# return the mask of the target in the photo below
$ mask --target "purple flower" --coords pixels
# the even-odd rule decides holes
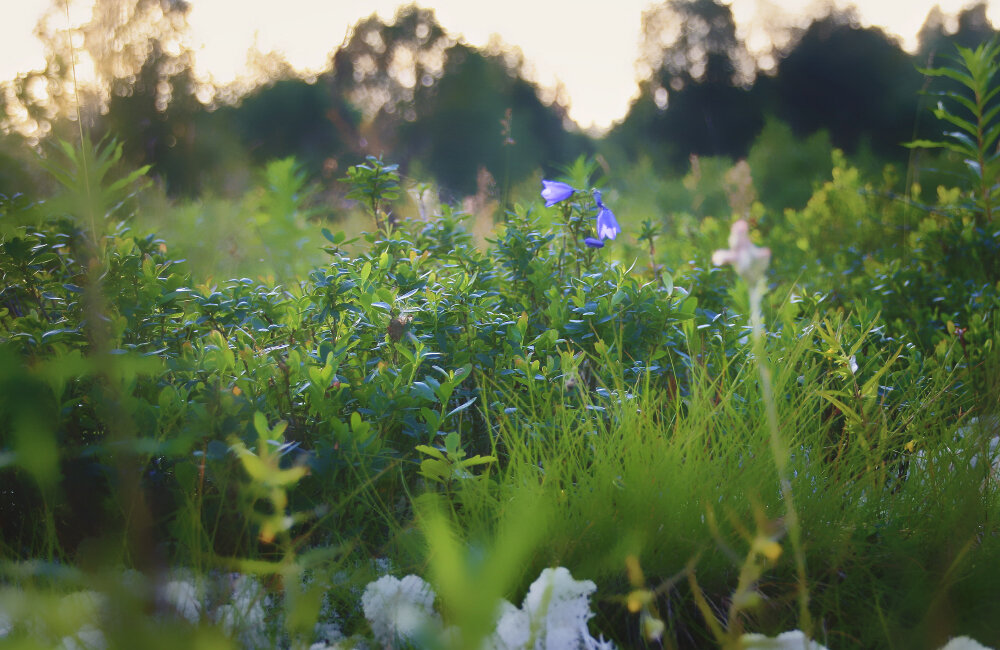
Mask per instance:
[[[584,239],[584,243],[588,246],[592,248],[604,248],[604,240],[592,237],[588,237]]]
[[[621,230],[613,213],[603,204],[601,191],[597,190],[593,190],[593,197],[595,202],[599,209],[596,221],[597,231],[598,236],[601,240],[608,239],[615,239]]]
[[[621,230],[614,215],[610,209],[599,203],[600,209],[596,219],[597,233],[601,239],[615,239]]]
[[[571,197],[577,191],[572,187],[564,182],[542,180],[543,188],[541,194],[542,198],[546,200],[545,206],[550,207]]]

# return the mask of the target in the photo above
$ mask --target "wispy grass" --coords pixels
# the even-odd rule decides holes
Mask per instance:
[[[749,341],[732,355],[720,348],[706,349],[681,369],[690,387],[684,394],[650,385],[618,386],[592,392],[536,381],[518,390],[492,385],[487,417],[495,424],[495,453],[504,459],[495,483],[461,483],[453,496],[455,522],[469,538],[488,537],[500,515],[509,517],[512,504],[529,502],[545,508],[544,530],[524,579],[546,566],[563,565],[603,586],[603,614],[625,635],[635,634],[635,623],[608,591],[624,594],[626,557],[636,555],[652,586],[693,566],[706,599],[723,614],[740,567],[761,528],[772,531],[788,551],[786,511],[772,454],[769,428]],[[940,376],[902,390],[907,393],[873,410],[879,441],[869,445],[833,411],[826,397],[832,379],[811,331],[822,324],[818,316],[807,326],[768,337],[767,352],[772,362],[776,415],[789,452],[787,470],[796,501],[816,638],[863,645],[911,641],[932,632],[939,616],[957,617],[939,629],[952,629],[958,623],[980,630],[987,627],[970,612],[942,612],[948,588],[960,576],[974,580],[967,567],[994,557],[1000,547],[995,540],[997,507],[995,483],[984,483],[984,473],[952,471],[952,464],[973,452],[950,447],[968,399],[952,391],[956,377]],[[744,629],[779,631],[797,627],[795,555],[786,551],[755,587],[763,605],[745,612]],[[682,585],[665,593],[659,609],[674,637],[696,645],[707,642],[704,624],[690,608]],[[836,639],[837,629],[851,628],[859,638]],[[906,446],[919,431],[919,446]]]

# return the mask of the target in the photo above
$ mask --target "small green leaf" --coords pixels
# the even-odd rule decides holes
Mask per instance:
[[[669,273],[664,272],[662,275],[662,280],[666,296],[668,297],[672,295],[674,290],[674,283],[672,275]]]
[[[446,461],[431,459],[427,459],[422,462],[420,466],[420,474],[430,480],[440,483],[444,483],[447,479],[451,470],[451,465]]]
[[[443,461],[446,460],[445,455],[439,450],[437,448],[426,445],[417,445],[415,448],[416,451],[432,456]]]
[[[283,435],[288,425],[288,421],[281,420],[276,423],[272,429],[269,436],[270,440],[277,441],[283,441]]]
[[[346,236],[343,231],[339,231],[335,234],[331,233],[330,229],[322,228],[321,232],[324,237],[333,244],[338,245],[345,241]]]
[[[456,432],[450,432],[445,437],[445,448],[448,455],[452,457],[459,456],[460,454],[460,435]]]
[[[424,382],[420,381],[413,382],[412,387],[415,393],[422,398],[432,402],[437,402],[438,400],[434,390]]]
[[[254,427],[260,438],[265,440],[270,437],[270,429],[265,415],[259,411],[255,411],[253,418]]]
[[[476,402],[477,397],[473,397],[473,398],[457,407],[447,413],[446,417],[449,417],[466,409]]]
[[[485,464],[493,463],[497,462],[497,458],[493,456],[482,456],[477,454],[477,455],[465,460],[461,461],[461,465],[464,467],[468,467]]]

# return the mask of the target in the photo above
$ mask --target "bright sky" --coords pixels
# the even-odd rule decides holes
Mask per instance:
[[[434,7],[439,22],[452,34],[461,35],[472,45],[485,45],[495,33],[507,44],[519,47],[534,70],[535,80],[547,88],[562,83],[570,102],[570,115],[583,126],[605,127],[624,116],[636,88],[635,73],[642,11],[655,3],[648,0],[425,0],[419,4]],[[238,75],[246,60],[247,49],[255,43],[260,51],[279,50],[296,68],[318,70],[324,67],[332,50],[342,43],[352,24],[376,11],[385,19],[391,18],[401,0],[193,0],[189,19],[199,72],[223,83]],[[0,0],[0,79],[10,79],[20,71],[43,67],[42,47],[32,30],[51,0]],[[752,49],[766,50],[769,32],[802,22],[805,11],[814,16],[830,1],[837,6],[849,5],[845,0],[734,0],[730,2],[744,39]],[[938,5],[948,16],[959,12],[970,0],[858,0],[859,13],[864,25],[877,25],[902,38],[903,45],[911,50],[916,45],[916,34],[933,5]],[[988,14],[995,25],[1000,25],[1000,2],[990,2]],[[85,0],[73,0],[75,16],[86,16]]]

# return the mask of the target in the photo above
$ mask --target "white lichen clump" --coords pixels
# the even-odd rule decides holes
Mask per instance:
[[[952,638],[941,650],[991,650],[991,649],[966,636]]]
[[[596,591],[596,585],[591,581],[576,581],[567,569],[559,567],[555,569],[545,569],[531,586],[520,610],[506,600],[500,603],[496,629],[487,646],[498,650],[607,650],[614,647],[611,642],[593,638],[588,630],[588,620],[594,616],[590,609],[590,595]]]
[[[575,580],[565,567],[545,569],[529,589],[520,608],[502,599],[496,609],[494,632],[480,643],[481,650],[614,650],[613,642],[591,636],[588,623],[594,616],[589,602],[597,586],[590,580]],[[432,647],[456,647],[461,638],[459,627],[445,627],[434,607],[436,596],[429,584],[415,574],[398,579],[388,574],[368,584],[360,600],[372,633],[370,639],[358,634],[347,637],[336,620],[336,613],[326,606],[315,625],[310,650],[367,650],[371,648]],[[289,638],[267,630],[281,624],[267,620],[266,612],[278,604],[256,577],[236,573],[222,575],[229,595],[223,603],[213,607],[207,602],[205,582],[189,571],[176,571],[160,586],[159,597],[171,614],[194,624],[218,624],[244,648],[288,648]],[[76,591],[59,597],[61,617],[58,625],[34,610],[17,589],[0,589],[0,643],[24,634],[62,650],[106,650],[109,644],[99,625],[101,611],[107,607],[106,597],[95,591]],[[749,633],[741,635],[738,647],[745,650],[829,650],[797,629],[773,637]],[[953,638],[939,650],[993,650],[966,636]]]
[[[419,635],[435,633],[440,629],[440,619],[433,607],[435,593],[424,580],[414,575],[408,575],[401,580],[391,576],[385,576],[367,585],[362,598],[362,605],[364,613],[370,624],[376,642],[386,647],[396,647],[399,641],[415,641]]]
[[[271,599],[255,576],[233,574],[231,601],[218,607],[214,614],[214,621],[222,625],[228,635],[239,639],[243,647],[258,648],[269,647],[269,641],[265,629],[266,610],[271,607]]]
[[[769,637],[759,634],[743,634],[740,639],[740,647],[746,650],[827,650],[826,646],[811,640],[800,630],[794,630],[779,634],[777,637]],[[968,637],[963,636],[954,638],[939,650],[992,650]]]
[[[576,581],[566,568],[546,569],[531,586],[520,609],[504,599],[498,606],[495,632],[482,644],[485,650],[609,650],[615,646],[611,642],[593,638],[588,630],[588,620],[594,616],[590,609],[590,596],[597,590],[593,581]],[[417,576],[409,575],[400,580],[390,575],[368,584],[362,599],[364,613],[370,624],[375,642],[383,647],[396,647],[400,644],[433,637],[442,639],[450,630],[443,630],[440,617],[434,610],[435,593],[427,583]]]
[[[761,634],[743,634],[740,639],[741,647],[748,650],[827,650],[826,646],[820,644],[807,638],[801,630],[794,630],[779,634],[777,637],[767,637]]]
[[[200,620],[202,611],[201,594],[193,580],[178,578],[166,582],[162,587],[161,594],[164,601],[175,614],[193,624],[197,624]]]

